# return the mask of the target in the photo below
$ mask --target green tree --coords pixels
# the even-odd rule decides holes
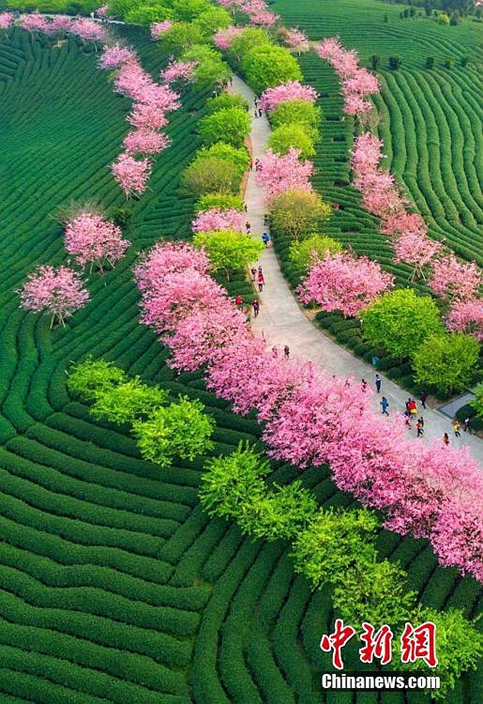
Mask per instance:
[[[226,160],[234,165],[237,168],[240,178],[249,167],[250,157],[248,150],[244,147],[237,148],[229,144],[222,142],[217,142],[211,146],[202,148],[198,151],[198,158],[211,157],[215,157]]]
[[[444,62],[445,68],[450,69],[452,69],[453,68],[455,63],[455,59],[452,57],[447,57]]]
[[[470,383],[474,375],[479,356],[479,343],[471,336],[460,333],[436,334],[429,337],[414,351],[412,359],[417,381],[425,385],[432,385],[445,393],[464,390]]]
[[[450,20],[447,14],[445,13],[439,13],[438,18],[438,24],[446,26],[449,26],[450,22]]]
[[[259,28],[249,27],[237,36],[233,40],[228,51],[228,55],[231,60],[238,64],[242,61],[246,54],[255,47],[264,46],[270,46],[272,43],[272,39],[264,29]]]
[[[242,61],[242,68],[246,76],[247,81],[257,94],[261,94],[266,88],[275,86],[279,84],[294,80],[302,81],[302,74],[298,63],[294,56],[286,49],[282,47],[272,46],[259,46],[251,49],[244,57]]]
[[[343,248],[341,244],[335,240],[323,235],[316,233],[300,241],[296,240],[291,243],[289,251],[289,259],[296,268],[307,272],[310,267],[314,254],[320,258],[323,258],[327,252],[334,254],[341,252]]]
[[[208,146],[220,141],[231,145],[235,147],[241,147],[250,131],[250,118],[246,110],[239,108],[234,107],[221,109],[214,113],[206,116],[201,119],[199,123],[198,129],[204,144]]]
[[[211,36],[219,29],[226,28],[232,24],[232,18],[228,11],[221,7],[210,7],[195,17],[194,24],[198,26],[205,35]]]
[[[164,405],[168,396],[167,392],[157,387],[144,384],[138,377],[134,377],[97,395],[91,410],[93,417],[97,419],[106,419],[118,424],[131,423],[139,417],[146,417],[154,410]]]
[[[431,56],[426,58],[426,68],[430,70],[431,70],[434,68],[435,62],[435,58]]]
[[[232,71],[219,52],[207,46],[196,43],[185,50],[180,57],[180,61],[195,61],[196,65],[193,70],[191,81],[203,88],[212,88],[216,86],[221,86],[228,82],[232,75]]]
[[[293,147],[300,150],[300,156],[303,160],[312,157],[315,153],[315,148],[312,138],[304,127],[298,124],[292,123],[283,125],[274,129],[268,141],[268,146],[275,152],[279,154],[284,155],[288,153],[291,147]]]
[[[140,5],[134,7],[123,15],[124,20],[128,23],[141,24],[139,25],[149,26],[154,23],[173,19],[173,13],[171,9],[159,3],[155,4]],[[119,14],[113,11],[111,3],[109,5],[109,9],[112,14]]]
[[[236,196],[219,193],[213,193],[201,197],[196,204],[196,212],[203,211],[217,208],[221,210],[232,209],[232,208],[243,212],[243,202],[240,196]]]
[[[270,214],[272,222],[276,230],[287,235],[296,240],[317,230],[321,224],[331,216],[331,209],[317,193],[298,190],[289,190],[281,193],[272,199]]]
[[[475,398],[469,403],[475,411],[477,416],[483,419],[483,382],[480,382],[477,386],[475,390]]]
[[[197,197],[212,193],[223,194],[236,194],[239,190],[241,179],[241,175],[237,166],[225,159],[214,156],[198,156],[185,170],[182,177],[182,183],[188,189]]]
[[[271,114],[270,121],[273,128],[276,128],[280,126],[295,123],[304,127],[311,136],[315,139],[318,134],[318,126],[322,118],[322,111],[320,107],[316,107],[313,103],[298,99],[280,103]]]
[[[198,399],[191,400],[186,396],[180,396],[178,401],[154,411],[148,419],[144,421],[135,420],[131,429],[142,457],[165,468],[172,464],[174,457],[192,460],[198,455],[213,449],[213,443],[211,439],[215,426],[214,420],[204,412],[204,406]]]
[[[181,21],[190,22],[194,20],[203,12],[210,8],[210,4],[205,0],[169,0],[169,3],[173,10],[175,18]]]
[[[176,22],[169,30],[163,34],[162,48],[171,52],[180,53],[196,45],[202,45],[206,38],[199,27],[188,22]]]
[[[389,65],[390,69],[394,70],[398,70],[401,66],[402,62],[401,58],[398,56],[390,56],[389,59]]]
[[[228,230],[216,230],[216,231],[196,233],[193,238],[193,244],[197,247],[205,249],[210,260],[210,268],[214,271],[223,270],[228,281],[232,271],[243,269],[257,260],[264,246],[262,242],[242,233]]]
[[[77,364],[71,369],[67,378],[67,386],[70,392],[75,395],[86,401],[94,401],[101,395],[109,391],[118,385],[123,383],[125,379],[125,372],[121,369],[113,366],[113,364],[102,359],[94,360],[89,356],[82,362]]]
[[[230,93],[223,91],[218,95],[211,98],[206,102],[206,109],[209,114],[211,114],[223,109],[230,108],[239,108],[248,111],[249,107],[248,101],[241,95],[237,93]]]
[[[390,353],[400,358],[410,357],[430,335],[441,333],[443,329],[438,309],[433,299],[428,296],[419,296],[411,289],[405,288],[385,293],[382,297],[371,304],[361,315],[363,322],[363,334],[367,341],[374,346],[382,346]]]
[[[371,64],[372,71],[376,71],[380,63],[380,56],[376,54],[372,54],[369,60],[370,60]]]

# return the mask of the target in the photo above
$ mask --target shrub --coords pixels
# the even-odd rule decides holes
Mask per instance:
[[[452,69],[453,68],[455,63],[455,59],[452,57],[447,57],[444,62],[445,68],[450,69]]]
[[[170,52],[180,53],[196,45],[201,45],[207,40],[200,27],[188,22],[177,22],[167,31],[163,35],[163,46]]]
[[[450,20],[447,14],[445,13],[439,13],[438,16],[438,24],[442,25],[449,26],[450,22]]]
[[[221,7],[209,7],[209,8],[196,15],[194,18],[193,24],[200,28],[204,35],[209,36],[213,35],[218,29],[224,29],[231,25],[232,19],[228,11]]]
[[[430,335],[440,333],[443,329],[437,306],[429,296],[419,296],[411,289],[400,289],[385,294],[378,300],[374,302],[362,313],[364,338],[374,346],[382,346],[392,354],[401,358],[411,356]]]
[[[202,211],[206,211],[212,209],[217,209],[221,210],[234,209],[239,211],[243,211],[243,200],[238,196],[214,193],[203,196],[197,201],[196,208],[197,212]]]
[[[319,257],[323,258],[327,252],[334,254],[342,251],[342,245],[332,238],[319,234],[314,234],[301,241],[295,241],[291,243],[289,251],[289,259],[294,266],[306,272],[310,267],[314,254]]]
[[[94,360],[89,356],[82,362],[74,366],[70,371],[67,380],[67,386],[70,392],[84,400],[89,401],[94,401],[102,394],[110,391],[120,384],[124,383],[125,377],[125,372],[106,361],[102,359]]]
[[[228,53],[229,57],[238,63],[242,62],[242,61],[248,52],[257,47],[264,46],[269,46],[273,43],[265,29],[250,27],[246,29],[232,40]]]
[[[376,71],[380,63],[380,56],[376,54],[373,54],[369,59],[371,63],[371,67],[373,71]]]
[[[305,128],[311,136],[317,137],[318,131],[318,125],[322,117],[322,111],[320,107],[316,107],[313,103],[304,100],[299,99],[280,103],[273,111],[270,116],[270,121],[274,129],[282,125],[291,124],[295,123]]]
[[[274,46],[258,46],[251,49],[245,55],[242,62],[242,68],[246,76],[248,82],[257,94],[261,94],[266,88],[273,87],[281,83],[289,82],[293,80],[298,81],[302,81],[302,75],[301,70],[297,61],[286,48]]]
[[[145,421],[135,421],[132,428],[138,447],[143,458],[154,462],[164,468],[170,466],[175,456],[185,459],[193,460],[196,456],[214,448],[211,439],[215,426],[213,419],[204,412],[204,405],[197,399],[191,400],[186,396],[180,396],[179,401],[158,409]]]
[[[227,83],[231,77],[232,72],[229,66],[224,62],[220,53],[209,47],[196,43],[184,51],[180,56],[180,60],[184,62],[194,61],[197,65],[193,69],[191,81],[199,85],[203,88],[211,88],[215,86],[221,86]]]
[[[249,111],[249,105],[247,100],[242,95],[231,93],[224,91],[218,95],[211,98],[207,101],[206,106],[207,112],[211,114],[223,109],[232,108],[237,108]]]
[[[461,66],[466,67],[468,64],[470,60],[471,59],[467,56],[462,56],[460,62],[461,60]]]
[[[228,280],[232,271],[239,269],[243,269],[257,260],[263,249],[263,242],[243,233],[227,230],[216,230],[218,231],[196,233],[193,238],[193,243],[196,247],[203,248],[209,256],[211,271],[223,270]]]
[[[198,151],[198,158],[211,157],[215,157],[226,160],[236,166],[240,177],[242,176],[249,166],[250,158],[248,150],[244,147],[237,148],[229,144],[220,141],[209,147],[204,147]]]
[[[232,163],[225,159],[213,156],[199,156],[188,166],[183,174],[182,179],[183,184],[198,197],[211,193],[224,194],[236,194],[239,190],[241,179],[241,175],[239,169]]]
[[[204,117],[199,123],[199,132],[204,144],[209,146],[221,141],[235,147],[241,147],[250,131],[250,118],[247,112],[241,108],[234,107],[230,108],[224,108]]]
[[[397,70],[401,67],[402,61],[400,57],[398,56],[390,56],[389,59],[389,66],[391,70]]]
[[[430,335],[412,355],[416,380],[424,385],[430,385],[445,393],[462,390],[469,385],[474,375],[479,356],[479,344],[473,337],[460,333]]]
[[[107,390],[98,394],[91,410],[93,417],[97,419],[106,419],[118,424],[122,424],[128,422],[132,423],[137,417],[144,417],[165,404],[168,396],[167,392],[155,387],[143,384],[137,376]]]
[[[289,123],[276,128],[272,132],[267,144],[274,152],[284,155],[288,153],[291,147],[300,150],[300,158],[305,159],[312,157],[315,153],[315,149],[312,138],[304,127],[295,123]]]
[[[331,209],[316,192],[297,190],[288,190],[279,194],[272,199],[270,209],[270,215],[274,226],[277,231],[285,234],[296,240],[317,230],[320,225],[331,216]]]
[[[483,382],[480,382],[477,386],[475,390],[475,398],[469,403],[474,410],[476,414],[479,418],[483,419]]]
[[[435,58],[431,56],[432,57],[427,57],[426,62],[426,68],[430,70],[431,70],[434,68],[435,62]]]

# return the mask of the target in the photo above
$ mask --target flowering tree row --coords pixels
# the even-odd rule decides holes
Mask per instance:
[[[142,322],[152,327],[172,353],[171,365],[179,371],[192,371],[201,367],[206,368],[207,384],[216,394],[232,403],[235,412],[245,414],[255,407],[264,426],[263,438],[270,448],[270,455],[303,467],[330,463],[336,484],[342,490],[350,492],[365,505],[385,512],[385,527],[396,532],[429,539],[442,565],[458,567],[463,574],[469,572],[483,581],[483,563],[480,552],[483,534],[482,479],[478,466],[465,449],[417,446],[407,440],[403,420],[395,416],[387,421],[373,411],[368,397],[352,379],[329,378],[317,365],[275,358],[248,330],[244,316],[229,299],[226,291],[209,277],[207,256],[185,244],[159,244],[142,258],[134,273],[142,296]]]

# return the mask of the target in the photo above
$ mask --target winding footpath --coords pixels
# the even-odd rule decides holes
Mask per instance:
[[[269,347],[277,345],[281,351],[287,343],[292,354],[304,360],[309,360],[322,366],[328,374],[345,377],[349,375],[359,380],[364,378],[374,391],[374,368],[338,345],[323,332],[311,323],[297,302],[284,279],[273,247],[268,247],[262,254],[259,262],[263,268],[266,285],[260,296],[261,303],[259,316],[251,321],[254,331],[263,337]],[[461,437],[456,439],[450,420],[436,410],[428,408],[423,410],[418,400],[418,415],[423,415],[425,423],[424,441],[441,440],[445,431],[449,435],[451,445],[457,447],[468,446],[473,457],[483,465],[483,444],[478,437],[461,431]],[[252,123],[250,136],[253,161],[263,156],[265,145],[270,135],[270,126],[266,116],[253,118],[255,92],[239,77],[234,75],[231,90],[244,96],[251,106]],[[264,215],[266,211],[264,189],[256,183],[256,173],[254,169],[249,173],[244,200],[247,206],[247,218],[251,225],[252,236],[259,238],[267,229],[264,225]],[[381,374],[382,380],[381,395],[374,393],[373,400],[374,407],[380,411],[380,398],[384,395],[389,403],[389,413],[403,413],[409,393]],[[416,442],[420,442],[414,426],[410,432]]]

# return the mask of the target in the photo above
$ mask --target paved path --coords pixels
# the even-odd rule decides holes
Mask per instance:
[[[260,315],[253,322],[254,330],[263,335],[269,346],[288,344],[292,354],[304,359],[319,363],[330,374],[341,376],[353,375],[356,379],[364,378],[374,390],[374,369],[331,340],[325,333],[310,322],[298,304],[283,277],[274,249],[270,247],[263,252],[259,262],[263,267],[266,284],[265,289],[261,295]],[[429,409],[422,412],[425,423],[425,442],[434,438],[442,439],[444,432],[449,433],[451,445],[458,447],[469,445],[472,454],[483,466],[483,444],[479,438],[461,432],[461,438],[455,438],[450,421],[437,411]],[[253,161],[263,155],[265,144],[271,133],[267,117],[253,118],[253,110],[255,93],[236,75],[233,79],[232,91],[242,94],[250,103],[252,118],[251,140]],[[259,238],[265,229],[264,218],[265,211],[263,189],[256,184],[254,169],[249,174],[246,190],[247,218],[251,224],[252,234]],[[382,394],[388,399],[390,413],[403,412],[409,393],[382,375]],[[373,394],[374,407],[379,410],[380,395]],[[415,427],[410,431],[417,443]],[[423,411],[418,401],[418,410]]]

